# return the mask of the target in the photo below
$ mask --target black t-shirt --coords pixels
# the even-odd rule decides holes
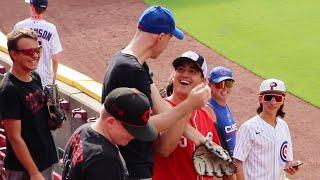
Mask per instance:
[[[104,179],[113,180],[122,180],[127,178],[127,172],[124,165],[123,165],[119,155],[119,151],[117,147],[110,143],[110,141],[100,134],[92,129],[91,126],[92,123],[87,123],[78,128],[75,132],[71,137],[67,145],[63,160],[64,167],[62,174],[62,179],[67,180],[106,180]]]
[[[15,119],[21,121],[21,135],[25,142],[33,160],[40,171],[45,169],[57,162],[57,154],[52,135],[48,127],[48,121],[49,115],[46,103],[45,95],[42,89],[41,81],[39,76],[36,72],[32,72],[32,80],[29,82],[23,82],[10,73],[7,73],[0,84],[0,114],[2,115],[1,120],[8,119]],[[20,171],[25,171],[25,169],[16,156],[8,140],[7,141],[7,145],[6,156],[4,160],[4,167],[11,170]]]
[[[123,87],[136,88],[147,96],[151,104],[152,104],[150,83],[151,85],[153,82],[150,76],[149,71],[149,67],[145,62],[142,66],[135,57],[131,55],[119,52],[112,60],[108,67],[108,69],[104,79],[103,85],[102,100],[101,102],[103,103],[106,96],[114,89],[119,87]]]
[[[136,88],[147,96],[152,105],[151,92],[151,88],[150,86],[153,82],[151,78],[149,72],[149,68],[145,62],[142,66],[135,57],[131,55],[120,53],[116,54],[109,65],[104,81],[103,85],[102,100],[103,103],[105,98],[114,88],[123,87]],[[124,147],[118,146],[127,164],[127,167],[129,172],[130,178],[152,178],[153,163],[152,146],[152,142],[145,142],[134,139],[135,140],[130,141],[128,145]]]

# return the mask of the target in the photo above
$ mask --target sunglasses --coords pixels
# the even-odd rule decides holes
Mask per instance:
[[[234,86],[235,81],[233,80],[225,80],[223,81],[222,81],[218,83],[214,83],[215,87],[218,89],[222,89],[226,87],[230,89],[231,88]]]
[[[33,56],[36,52],[39,56],[41,51],[41,46],[36,48],[32,48],[26,49],[16,50],[17,52],[21,52],[23,54],[27,56]]]
[[[262,99],[266,102],[268,102],[272,101],[273,97],[275,101],[278,102],[282,102],[284,98],[284,96],[283,95],[273,94],[265,94],[261,96],[264,98]]]

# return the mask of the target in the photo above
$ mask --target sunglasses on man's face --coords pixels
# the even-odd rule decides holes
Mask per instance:
[[[283,95],[275,94],[264,94],[263,96],[262,94],[263,100],[263,101],[268,102],[272,101],[273,97],[275,101],[278,102],[278,103],[283,101],[284,97]]]
[[[223,81],[222,81],[218,83],[214,83],[215,87],[218,89],[222,89],[226,87],[230,89],[231,88],[232,88],[234,84],[234,80],[225,80]]]
[[[27,56],[33,56],[36,52],[39,56],[41,51],[41,45],[40,47],[34,48],[24,49],[16,50],[17,52],[21,52],[23,54]]]

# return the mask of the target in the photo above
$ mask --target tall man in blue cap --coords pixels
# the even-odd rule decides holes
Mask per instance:
[[[194,110],[205,105],[210,96],[210,88],[203,83],[194,88],[188,97],[184,102],[173,108],[163,101],[156,86],[154,85],[149,73],[149,69],[146,63],[147,59],[155,59],[165,50],[172,36],[174,36],[179,39],[183,39],[183,32],[176,27],[173,15],[168,9],[160,6],[151,6],[144,11],[140,17],[136,32],[131,42],[114,57],[111,62],[106,73],[103,85],[102,102],[104,102],[105,97],[114,89],[118,87],[125,87],[136,88],[147,96],[152,108],[153,114],[150,118],[150,121],[160,133],[166,130],[174,124],[180,121],[187,121],[190,117],[190,113]],[[151,179],[154,164],[152,149],[153,142],[144,142],[137,140],[133,140],[126,146],[119,148],[126,162],[129,173],[129,179]],[[176,143],[172,137],[165,135],[159,137],[155,144],[156,148],[162,148],[163,144]]]
[[[234,116],[233,116],[227,103],[230,96],[231,90],[234,84],[233,74],[230,68],[219,66],[214,68],[210,71],[208,79],[209,81],[209,85],[211,89],[211,98],[208,103],[208,104],[213,110],[216,117],[217,128],[219,133],[220,140],[222,147],[228,151],[231,156],[232,156],[236,141],[236,135],[237,127]]]

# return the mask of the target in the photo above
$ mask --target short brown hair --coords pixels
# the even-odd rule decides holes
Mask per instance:
[[[46,8],[39,7],[37,6],[32,6],[35,8],[35,12],[40,15],[41,14],[43,14],[46,10]]]
[[[20,30],[14,30],[7,35],[7,43],[8,51],[10,52],[12,50],[18,50],[18,46],[17,48],[18,41],[22,38],[27,38],[34,39],[36,41],[38,40],[37,33],[35,31],[28,29],[22,29]]]

